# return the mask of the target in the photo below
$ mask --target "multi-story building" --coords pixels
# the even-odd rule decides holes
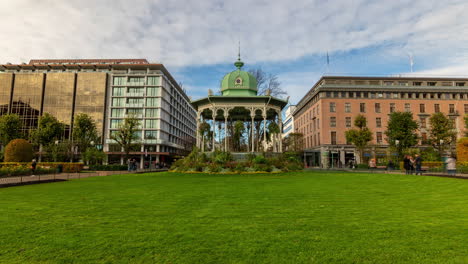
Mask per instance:
[[[390,154],[384,131],[385,132],[390,113],[397,111],[407,111],[413,113],[413,117],[419,124],[418,132],[421,139],[420,145],[423,145],[428,137],[429,116],[437,111],[447,114],[453,121],[460,137],[464,130],[463,114],[468,113],[468,79],[456,78],[364,77],[352,77],[324,76],[319,80],[297,105],[294,115],[295,131],[304,134],[305,161],[308,166],[319,166],[323,167],[340,166],[346,166],[350,161],[358,158],[355,148],[346,142],[345,131],[352,128],[354,119],[359,113],[367,117],[367,125],[373,133],[373,139],[364,154],[364,158],[375,157],[382,163]]]
[[[0,114],[11,113],[19,114],[23,124],[23,132],[27,133],[36,127],[39,117],[45,113],[51,114],[66,125],[64,139],[70,139],[72,133],[74,117],[79,113],[86,113],[96,121],[101,140],[100,145],[107,154],[109,163],[122,162],[122,150],[110,137],[125,117],[131,115],[140,119],[141,129],[137,134],[142,148],[129,153],[139,160],[169,162],[172,157],[182,155],[190,151],[195,139],[195,112],[188,97],[172,76],[162,64],[151,64],[145,59],[98,59],[96,60],[32,60],[27,64],[8,64],[0,65]]]
[[[293,114],[296,108],[296,105],[288,105],[285,111],[285,118],[283,123],[283,127],[282,138],[284,138],[289,135],[289,134],[294,132],[294,118]]]

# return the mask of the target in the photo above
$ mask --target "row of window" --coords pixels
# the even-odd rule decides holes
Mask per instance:
[[[336,91],[328,91],[326,92],[321,92],[321,97],[332,98],[353,98],[376,99],[445,99],[449,100],[456,99],[468,99],[468,93],[452,93],[430,92],[425,93],[419,92],[414,93],[410,92],[364,92],[356,91],[358,92]]]
[[[147,87],[146,89],[143,87],[113,87],[112,90],[112,96],[160,96],[160,87]]]
[[[115,76],[113,79],[113,85],[160,85],[160,77],[158,76],[147,76],[145,82],[145,77],[125,76]]]
[[[374,112],[377,113],[381,113],[382,111],[381,103],[375,103],[374,106]],[[332,114],[336,112],[336,103],[334,102],[330,102],[329,105],[329,110]],[[364,113],[366,112],[366,103],[360,103],[359,106],[359,112]],[[351,113],[352,111],[351,107],[351,103],[345,103],[345,113]],[[389,112],[391,113],[396,111],[396,104],[394,103],[390,103],[389,106]],[[426,113],[426,104],[419,104],[419,112],[422,113]],[[404,111],[407,112],[411,112],[411,104],[409,103],[405,103],[404,106]],[[449,113],[455,113],[455,104],[449,104]],[[434,104],[434,112],[440,112],[440,104]],[[468,104],[464,104],[464,112],[468,114]]]
[[[112,98],[111,105],[113,107],[145,107],[143,106],[150,107],[156,107],[161,106],[160,102],[160,98],[122,98],[118,97],[116,98]]]

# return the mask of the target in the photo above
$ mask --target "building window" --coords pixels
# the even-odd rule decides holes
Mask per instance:
[[[148,76],[147,83],[149,85],[160,85],[160,77],[156,76]]]
[[[457,81],[456,86],[465,86],[465,82],[458,82]]]
[[[414,82],[413,85],[416,86],[421,86],[422,84],[422,82]]]
[[[410,103],[405,103],[405,112],[411,112]]]
[[[116,109],[112,109],[111,112],[111,117],[124,117],[124,109],[122,108],[118,108]]]
[[[440,112],[440,105],[439,104],[435,104],[434,106],[434,110],[436,113]]]
[[[420,104],[420,113],[425,113],[425,104]]]
[[[396,112],[395,111],[395,103],[390,103],[390,113]]]
[[[316,125],[317,129],[320,129],[320,120],[318,118],[316,119],[317,123]]]
[[[336,112],[336,103],[332,102],[331,101],[329,106],[330,108],[330,112]]]
[[[148,119],[150,120],[145,120],[145,128],[150,128],[154,129],[159,128],[158,124],[158,120],[152,119]]]
[[[121,125],[122,120],[120,119],[112,119],[110,124],[110,128],[119,128],[120,123]]]
[[[468,104],[464,104],[464,112],[467,113],[468,113]]]
[[[159,98],[146,98],[146,106],[150,107],[154,107],[159,106]]]
[[[346,113],[350,113],[351,111],[351,104],[349,103],[345,103],[345,111]]]
[[[455,108],[454,104],[449,104],[449,113],[453,114],[454,112],[455,114]]]
[[[437,82],[427,82],[427,86],[436,86]]]
[[[421,118],[420,121],[420,127],[422,128],[426,128],[426,118]]]
[[[331,133],[331,143],[332,145],[336,145],[337,144],[336,139],[336,133],[337,132],[333,131]]]
[[[380,117],[377,117],[376,120],[376,127],[379,128],[382,126],[382,121]]]
[[[330,117],[330,127],[336,127],[336,117]]]
[[[112,95],[115,96],[125,96],[125,92],[126,88],[124,87],[114,87],[112,90]]]
[[[159,87],[147,87],[147,94],[145,95],[150,96],[157,96],[161,95],[159,93]]]
[[[361,113],[365,113],[365,103],[360,103],[360,111]]]
[[[351,117],[346,117],[345,121],[346,125],[346,127],[351,127]]]
[[[125,98],[112,98],[112,104],[110,104],[114,107],[123,107],[125,104]]]
[[[381,113],[381,107],[380,103],[375,103],[375,113]]]
[[[157,131],[147,130],[145,132],[145,139],[157,139]]]
[[[125,85],[126,83],[126,77],[114,77],[113,82],[114,85]]]
[[[376,132],[376,142],[379,144],[383,143],[382,142],[382,132]]]

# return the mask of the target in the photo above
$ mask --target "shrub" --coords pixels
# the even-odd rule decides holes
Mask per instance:
[[[211,172],[215,172],[213,173],[220,172],[222,169],[222,167],[217,164],[213,163],[208,166],[208,171]]]
[[[366,164],[357,164],[356,167],[358,169],[368,169],[369,166]]]
[[[27,141],[23,139],[16,139],[9,142],[5,149],[5,162],[29,162],[32,160],[33,156],[33,149],[31,144]]]
[[[267,163],[267,159],[262,155],[259,155],[257,156],[251,161],[255,164],[265,164]]]
[[[211,160],[216,163],[219,164],[224,164],[233,160],[233,158],[230,152],[215,151],[212,155]]]

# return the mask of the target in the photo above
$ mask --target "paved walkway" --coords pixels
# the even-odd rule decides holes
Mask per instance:
[[[130,174],[141,173],[158,172],[167,171],[167,169],[146,169],[144,170],[139,170],[130,172],[126,171],[102,171],[90,172],[70,173],[66,173],[48,174],[32,176],[23,176],[1,177],[0,180],[0,187],[5,187],[17,185],[38,183],[41,182],[49,182],[73,179],[85,178],[90,177],[105,176],[121,174]]]
[[[394,174],[405,174],[405,172],[398,170],[378,170],[380,169],[372,170],[367,169],[362,170],[358,169],[338,168],[329,169],[313,168],[307,168],[304,170],[317,171],[339,171],[350,172],[369,173],[373,173]],[[468,174],[464,173],[457,173],[454,177],[453,175],[449,175],[445,172],[423,172],[422,176],[429,176],[446,177],[453,178],[468,179]]]

